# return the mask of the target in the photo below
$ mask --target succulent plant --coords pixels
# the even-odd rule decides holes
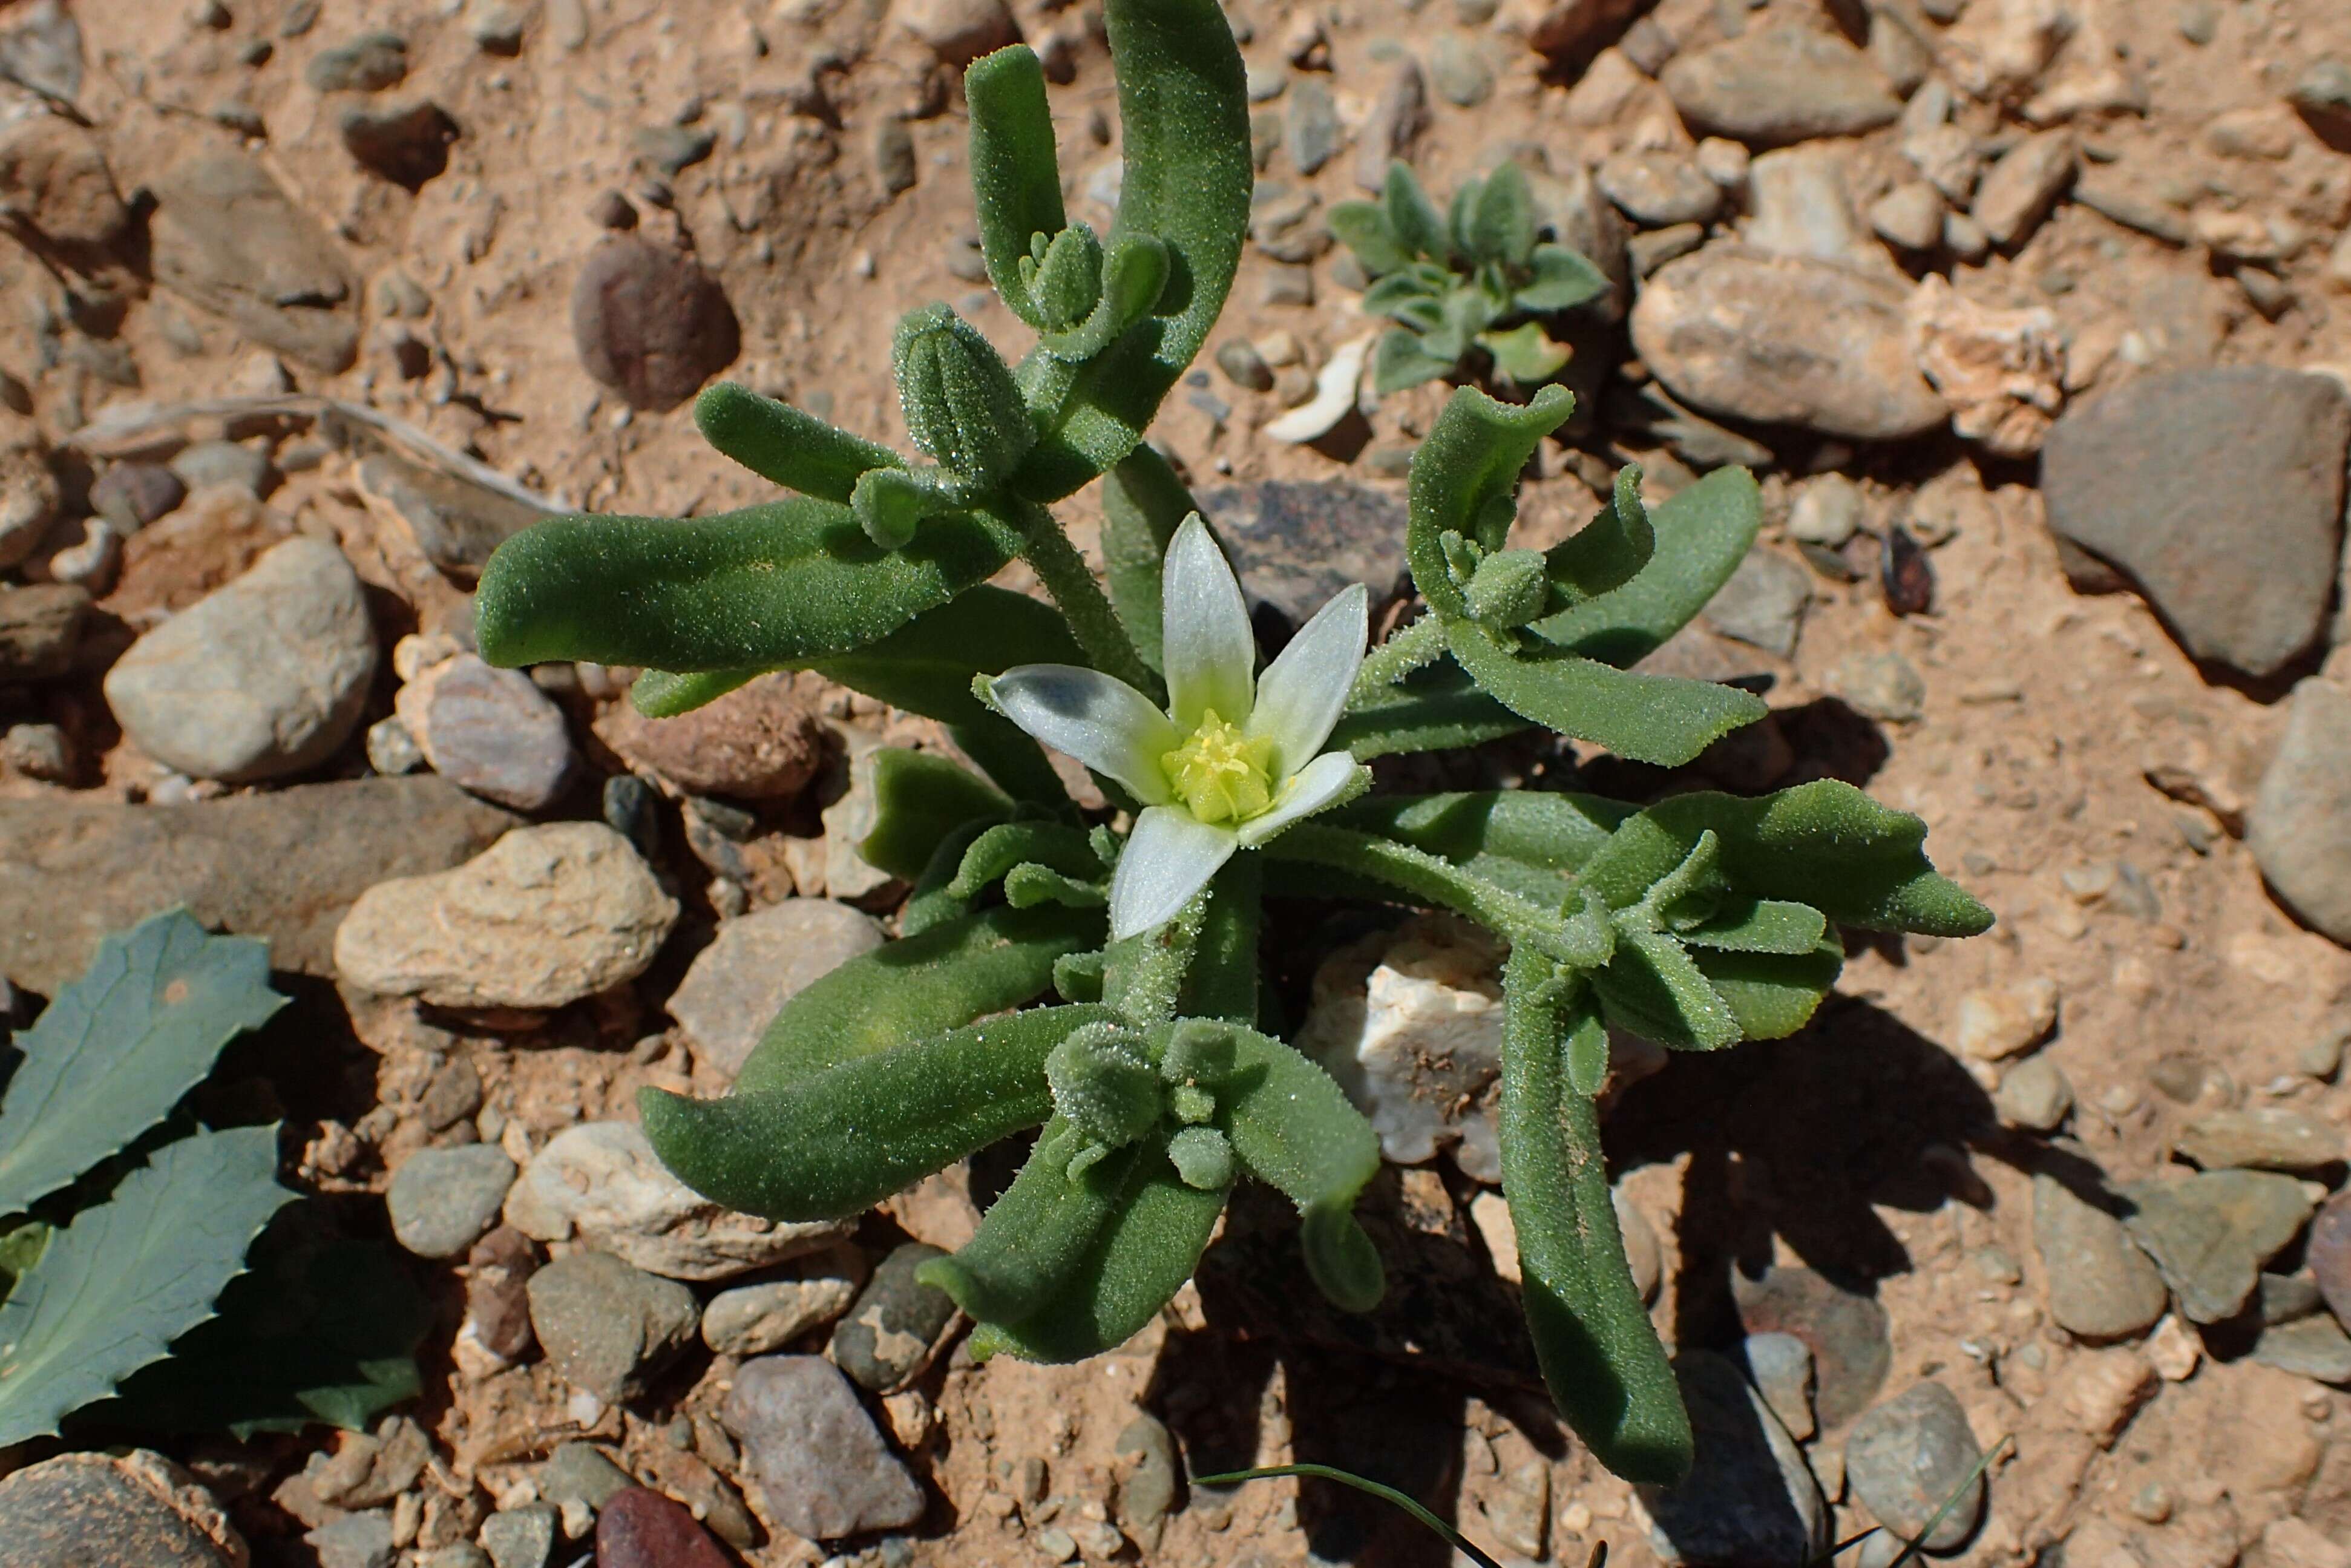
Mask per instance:
[[[1518,475],[1573,401],[1550,386],[1519,407],[1457,389],[1413,461],[1406,557],[1427,613],[1366,651],[1367,594],[1347,591],[1261,670],[1238,587],[1173,465],[1141,438],[1222,308],[1246,232],[1252,171],[1241,59],[1214,0],[1104,0],[1125,128],[1123,197],[1106,238],[1065,221],[1041,69],[1023,46],[982,57],[967,73],[976,204],[990,279],[1037,341],[1016,366],[941,306],[914,311],[899,329],[894,362],[910,434],[931,466],[731,385],[705,392],[695,415],[714,446],[798,495],[705,519],[558,517],[513,538],[490,560],[476,605],[481,651],[505,665],[569,658],[643,666],[631,700],[653,716],[684,712],[768,669],[805,669],[941,724],[974,768],[935,752],[877,753],[864,859],[913,884],[895,940],[843,964],[786,1004],[724,1098],[644,1092],[646,1134],[678,1176],[716,1201],[782,1220],[846,1218],[961,1158],[1034,1130],[1027,1163],[964,1249],[923,1270],[977,1320],[977,1351],[1063,1362],[1110,1350],[1144,1327],[1193,1272],[1237,1180],[1264,1181],[1295,1202],[1306,1269],[1340,1307],[1369,1311],[1383,1296],[1382,1263],[1353,1208],[1379,1165],[1378,1138],[1328,1074],[1270,1030],[1259,954],[1267,893],[1446,908],[1482,923],[1508,944],[1500,1142],[1531,1333],[1556,1402],[1604,1463],[1635,1479],[1668,1481],[1688,1467],[1692,1434],[1663,1349],[1635,1290],[1612,1208],[1594,1108],[1611,1026],[1689,1051],[1790,1035],[1806,1021],[1843,962],[1834,925],[1965,936],[1991,918],[1920,853],[1925,824],[1830,781],[1754,800],[1692,793],[1648,808],[1563,792],[1366,793],[1371,758],[1469,746],[1539,727],[1649,763],[1677,767],[1766,708],[1742,690],[1633,671],[1719,589],[1754,540],[1761,504],[1750,476],[1723,469],[1650,510],[1630,469],[1593,524],[1546,552],[1511,545]],[[1396,181],[1412,242],[1398,266],[1470,254],[1512,310],[1561,309],[1604,286],[1571,252],[1537,245],[1520,180],[1506,173],[1455,204],[1463,245]],[[1107,595],[1048,507],[1100,475]],[[1039,739],[1092,767],[1109,810],[1074,804]],[[1051,603],[985,584],[1015,554],[1030,562]]]
[[[1545,320],[1605,295],[1610,281],[1592,262],[1567,246],[1543,239],[1526,175],[1515,163],[1503,162],[1483,180],[1472,179],[1458,187],[1447,211],[1440,214],[1409,166],[1400,161],[1390,163],[1380,201],[1347,201],[1332,208],[1328,224],[1372,280],[1361,301],[1364,310],[1395,322],[1376,345],[1372,367],[1376,389],[1385,393],[1473,370],[1480,352],[1501,380],[1526,390],[1549,382],[1568,363],[1570,349],[1545,331]]]

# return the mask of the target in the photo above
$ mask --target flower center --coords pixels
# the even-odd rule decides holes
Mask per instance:
[[[1197,821],[1211,824],[1247,820],[1266,810],[1271,803],[1270,772],[1275,750],[1271,738],[1246,737],[1238,726],[1221,720],[1213,709],[1205,710],[1199,726],[1182,746],[1161,756],[1160,762],[1173,789]]]

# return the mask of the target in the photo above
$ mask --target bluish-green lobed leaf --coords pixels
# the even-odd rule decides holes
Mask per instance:
[[[1521,388],[1546,382],[1564,367],[1571,356],[1570,348],[1551,339],[1539,322],[1525,321],[1511,329],[1477,332],[1475,340],[1492,357],[1497,373]]]
[[[1025,45],[1013,45],[980,57],[966,69],[965,83],[969,116],[969,169],[983,256],[992,282],[1014,314],[1033,329],[1043,329],[1045,318],[1020,277],[1019,261],[1029,256],[1033,235],[1058,235],[1066,225],[1055,143],[1042,68],[1036,54]]]
[[[1855,788],[1836,780],[1819,780],[1753,799],[1704,791],[1673,798],[1630,818],[1584,869],[1584,883],[1614,907],[1627,907],[1685,857],[1702,834],[1711,830],[1719,839],[1721,866],[1732,887],[1744,894],[1805,904],[1843,925],[1949,936],[1973,936],[1990,927],[1991,914],[1955,883],[1935,873],[1922,851],[1928,825],[1918,818],[1878,804]]]
[[[705,390],[695,402],[695,424],[715,449],[759,476],[804,496],[847,504],[861,476],[875,468],[904,468],[904,459],[890,449],[842,431],[803,412],[735,383],[722,382]]]
[[[1537,240],[1538,226],[1528,181],[1522,169],[1515,162],[1502,162],[1482,183],[1469,218],[1470,248],[1482,260],[1495,262],[1514,269],[1529,266]]]
[[[1399,327],[1384,333],[1375,347],[1372,370],[1376,390],[1385,395],[1447,376],[1455,368],[1458,355],[1431,352],[1421,337],[1408,328]]]
[[[1444,215],[1437,210],[1409,165],[1398,159],[1388,164],[1382,193],[1383,209],[1388,226],[1404,249],[1443,266],[1450,261],[1452,249],[1451,236]]]
[[[1769,710],[1760,698],[1736,688],[1711,683],[1620,670],[1531,636],[1523,651],[1504,650],[1472,622],[1461,622],[1448,627],[1448,646],[1455,659],[1482,689],[1523,716],[1565,735],[1596,744],[1628,759],[1673,768],[1690,761],[1725,734],[1762,718]]]
[[[953,1162],[1023,1129],[1042,1124],[1052,1111],[1044,1064],[1050,1051],[1080,1026],[1113,1021],[1116,1015],[1100,1007],[1071,1005],[1035,1009],[886,1047],[784,1080],[774,1075],[719,1100],[700,1101],[648,1087],[638,1099],[646,1135],[665,1165],[693,1189],[732,1208],[780,1220],[806,1221],[850,1217]]]
[[[1538,1358],[1553,1400],[1577,1433],[1609,1469],[1630,1480],[1670,1484],[1687,1472],[1695,1449],[1690,1424],[1661,1343],[1633,1281],[1617,1226],[1593,1102],[1569,1084],[1571,1058],[1606,1051],[1599,1020],[1573,982],[1558,978],[1538,955],[1515,951],[1505,973],[1505,1037],[1499,1124],[1504,1187],[1517,1236],[1524,1304]]]
[[[1753,476],[1742,468],[1722,468],[1647,510],[1656,546],[1646,565],[1621,587],[1535,623],[1535,630],[1551,642],[1618,668],[1628,668],[1655,650],[1700,612],[1748,553],[1761,522],[1761,498]]]
[[[0,1448],[54,1433],[70,1412],[110,1393],[124,1377],[165,1355],[172,1341],[210,1317],[220,1291],[243,1268],[246,1248],[274,1214],[295,1196],[276,1183],[277,1129],[273,1125],[197,1134],[162,1145],[150,1163],[126,1176],[108,1200],[85,1210],[56,1236],[0,1308]]]
[[[870,759],[874,813],[872,827],[857,845],[859,855],[873,867],[908,881],[921,875],[939,844],[954,831],[975,819],[999,819],[1010,814],[1014,803],[994,787],[958,764],[936,754],[885,747]]]
[[[929,519],[905,549],[886,552],[872,542],[846,505],[800,497],[697,519],[574,516],[538,522],[500,546],[485,570],[476,601],[476,637],[484,658],[507,666],[576,658],[682,673],[769,668],[845,653],[877,641],[989,577],[1010,559],[1021,543],[1019,529],[982,511]]]
[[[1141,440],[1164,397],[1202,347],[1228,292],[1246,235],[1253,177],[1243,62],[1216,0],[1106,0],[1102,15],[1118,82],[1123,158],[1120,205],[1107,242],[1113,249],[1127,235],[1155,237],[1169,251],[1170,275],[1151,315],[1081,367],[1071,367],[1040,351],[1023,363],[1019,381],[1041,434],[1013,483],[1020,495],[1042,503],[1066,496],[1126,456]]]
[[[242,1442],[261,1432],[296,1432],[319,1423],[350,1431],[367,1430],[383,1412],[423,1394],[415,1351],[434,1324],[434,1310],[389,1242],[306,1236],[297,1209],[268,1228],[248,1255],[249,1270],[231,1282],[217,1301],[217,1315],[174,1342],[171,1356],[146,1368],[123,1384],[119,1398],[90,1413],[94,1423],[183,1433],[225,1430]]]
[[[1447,532],[1457,533],[1489,549],[1501,549],[1516,509],[1515,497],[1521,470],[1544,436],[1562,424],[1573,411],[1573,397],[1562,388],[1546,387],[1524,406],[1505,405],[1471,387],[1457,388],[1416,454],[1410,472],[1407,554],[1416,586],[1440,616],[1465,616],[1468,608],[1448,570],[1441,540]]]
[[[1106,925],[1102,913],[1047,905],[1022,911],[998,907],[956,918],[848,960],[791,998],[770,1024],[736,1080],[737,1093],[789,1086],[844,1062],[932,1036],[1029,1001],[1048,988],[1057,958],[1102,946]]]
[[[102,939],[86,974],[62,989],[37,1023],[14,1039],[18,1061],[0,1099],[0,1216],[16,1214],[123,1148],[163,1118],[188,1091],[206,1076],[227,1042],[271,1018],[286,1000],[268,988],[266,943],[247,938],[214,936],[177,908]]]
[[[1145,1327],[1191,1276],[1224,1207],[1226,1194],[1188,1186],[1162,1152],[1149,1148],[1133,1166],[1129,1197],[1064,1290],[1018,1324],[987,1323],[976,1330],[970,1341],[975,1354],[1010,1354],[1023,1360],[1055,1364],[1079,1361],[1117,1347]]]

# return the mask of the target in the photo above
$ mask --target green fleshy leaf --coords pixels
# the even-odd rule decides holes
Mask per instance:
[[[1568,361],[1572,352],[1567,346],[1552,340],[1539,323],[1528,320],[1510,329],[1478,332],[1476,340],[1492,356],[1498,371],[1520,387],[1538,385],[1550,381]]]
[[[1593,976],[1593,987],[1611,1022],[1657,1043],[1677,1049],[1718,1050],[1737,1042],[1743,1033],[1735,1014],[1679,943],[1657,932],[1625,932],[1609,966]]]
[[[1404,681],[1353,706],[1334,728],[1329,746],[1346,750],[1359,761],[1404,752],[1446,750],[1472,747],[1525,730],[1531,723],[1480,691],[1464,672],[1448,659],[1414,673]]]
[[[1715,992],[1729,1009],[1746,1039],[1763,1040],[1787,1038],[1807,1024],[1842,970],[1844,948],[1833,936],[1806,954],[1790,955],[1699,950],[1690,956]]]
[[[1433,855],[1535,903],[1562,906],[1575,872],[1607,843],[1610,833],[1635,808],[1593,796],[1527,790],[1417,796],[1374,795],[1334,810],[1328,823],[1374,833]]]
[[[1090,226],[1079,222],[1052,235],[1042,259],[1036,266],[1030,286],[1043,323],[1050,331],[1064,332],[1086,320],[1094,311],[1103,294],[1103,254],[1099,239]]]
[[[1191,1275],[1224,1208],[1225,1192],[1196,1189],[1185,1182],[1163,1153],[1146,1148],[1129,1173],[1130,1191],[1123,1205],[1064,1291],[1018,1324],[985,1323],[976,1330],[969,1342],[976,1356],[1007,1354],[1033,1362],[1061,1364],[1115,1349],[1147,1326]]]
[[[1243,1169],[1292,1198],[1306,1224],[1305,1254],[1310,1272],[1324,1293],[1345,1311],[1369,1311],[1384,1290],[1379,1260],[1351,1213],[1356,1197],[1380,1168],[1378,1136],[1324,1071],[1287,1044],[1249,1030],[1235,1029],[1236,1072],[1219,1092],[1220,1125]]]
[[[903,469],[904,460],[888,448],[841,431],[808,413],[731,382],[719,382],[705,389],[695,400],[694,413],[697,426],[715,449],[760,476],[809,497],[838,503],[849,503],[859,477],[877,468]]]
[[[1723,467],[1647,511],[1656,548],[1633,579],[1602,596],[1536,622],[1533,630],[1552,643],[1619,668],[1630,668],[1697,616],[1744,559],[1761,526],[1761,497],[1752,476],[1743,469]]]
[[[1034,862],[1072,877],[1097,880],[1106,873],[1085,832],[1067,824],[1028,821],[1000,823],[981,833],[966,851],[948,886],[957,897],[973,898],[1022,862]]]
[[[1469,248],[1482,260],[1496,262],[1512,269],[1530,267],[1536,244],[1538,226],[1528,181],[1522,169],[1514,162],[1505,162],[1498,166],[1482,183],[1470,222]]]
[[[1749,899],[1729,901],[1719,905],[1704,924],[1673,930],[1672,935],[1687,946],[1722,951],[1782,955],[1804,955],[1818,947],[1826,933],[1826,918],[1809,905],[1788,901]]]
[[[999,819],[1011,813],[1013,802],[995,788],[955,762],[937,755],[893,747],[877,751],[869,762],[875,810],[871,829],[856,848],[866,862],[894,876],[910,880],[920,875],[941,842],[954,831],[975,819]]]
[[[1218,1019],[1244,1026],[1257,1021],[1260,1003],[1259,958],[1262,856],[1243,853],[1230,858],[1212,881],[1198,937],[1177,1003],[1177,1013],[1190,1019]]]
[[[1047,990],[1057,958],[1102,946],[1105,921],[1100,913],[1044,906],[1025,911],[998,907],[955,919],[849,959],[794,996],[771,1022],[736,1080],[738,1093],[791,1085],[855,1059],[942,1033],[979,1018],[1020,1006]]]
[[[1632,1279],[1617,1224],[1593,1102],[1569,1086],[1569,1061],[1606,1049],[1599,1020],[1577,987],[1556,978],[1536,955],[1515,952],[1504,976],[1505,1029],[1499,1124],[1504,1188],[1515,1228],[1527,1321],[1552,1398],[1578,1435],[1613,1472],[1636,1482],[1672,1484],[1687,1472],[1695,1448],[1690,1424],[1665,1353]]]
[[[1541,315],[1569,309],[1606,295],[1614,287],[1606,274],[1586,257],[1564,246],[1547,243],[1535,246],[1531,256],[1532,280],[1517,290],[1513,299],[1517,308]]]
[[[1048,604],[991,585],[979,585],[912,620],[888,635],[847,654],[817,662],[813,667],[826,678],[908,712],[958,727],[1006,722],[984,706],[971,693],[974,675],[998,674],[1017,664],[1044,663],[1081,664],[1085,661],[1063,618]]]
[[[969,169],[983,255],[992,284],[1018,317],[1032,329],[1044,329],[1044,318],[1020,276],[1019,262],[1029,256],[1032,235],[1058,235],[1066,226],[1055,141],[1042,70],[1036,54],[1025,45],[1013,45],[978,58],[966,69],[965,83],[969,116]]]
[[[1066,361],[1081,362],[1092,359],[1152,310],[1167,287],[1174,261],[1165,245],[1149,235],[1130,235],[1114,242],[1103,264],[1102,287],[1093,308],[1085,319],[1066,332],[1044,334],[1040,346],[1046,353]]]
[[[1485,691],[1524,716],[1565,735],[1596,744],[1626,759],[1669,767],[1688,763],[1720,736],[1763,717],[1769,710],[1760,698],[1736,688],[1711,683],[1622,671],[1533,638],[1522,652],[1505,651],[1473,623],[1463,622],[1449,628],[1448,644],[1455,659]]]
[[[1470,387],[1456,389],[1416,454],[1410,474],[1407,553],[1416,588],[1441,616],[1460,617],[1468,608],[1445,559],[1442,539],[1448,531],[1474,540],[1489,551],[1502,549],[1514,514],[1519,475],[1542,439],[1569,418],[1574,400],[1563,388],[1545,387],[1525,406],[1506,405]]]
[[[1414,255],[1445,266],[1451,260],[1452,244],[1445,219],[1436,207],[1409,165],[1398,159],[1389,163],[1383,189],[1383,210],[1389,228],[1402,246]]]
[[[35,1025],[15,1036],[13,1054],[20,1058],[0,1099],[0,1216],[17,1214],[128,1145],[165,1116],[208,1073],[230,1040],[267,1021],[286,1001],[269,988],[266,944],[251,938],[214,936],[183,909],[173,909],[101,940],[85,975],[64,988]]]
[[[1090,1144],[1074,1127],[1057,1118],[1047,1124],[1020,1173],[984,1217],[973,1239],[951,1256],[930,1259],[917,1269],[917,1280],[945,1291],[967,1312],[982,1322],[1016,1322],[1043,1308],[1068,1288],[1131,1197],[1134,1170],[1153,1150],[1125,1147],[1097,1157],[1074,1173],[1071,1163]]]
[[[1384,332],[1375,347],[1372,368],[1375,390],[1384,395],[1447,376],[1454,368],[1458,356],[1441,356],[1427,350],[1423,340],[1408,329],[1399,328]]]
[[[1367,314],[1410,321],[1418,319],[1433,323],[1437,318],[1415,318],[1398,314],[1408,307],[1423,304],[1437,306],[1441,313],[1441,299],[1451,285],[1449,276],[1424,265],[1388,274],[1373,283],[1362,298],[1361,308]]]
[[[1228,26],[1215,0],[1104,0],[1102,17],[1119,89],[1123,162],[1119,211],[1106,243],[1113,250],[1126,236],[1151,236],[1168,247],[1171,269],[1155,313],[1081,367],[1071,367],[1040,351],[1023,363],[1019,380],[1041,435],[1013,482],[1020,496],[1043,503],[1067,496],[1126,456],[1141,440],[1164,397],[1200,350],[1223,307],[1245,242],[1254,179],[1243,66]]]
[[[967,1026],[832,1063],[780,1084],[771,1073],[765,1087],[743,1088],[720,1100],[699,1101],[649,1087],[639,1093],[639,1107],[647,1138],[670,1170],[696,1191],[726,1207],[782,1221],[844,1218],[1006,1136],[1045,1123],[1052,1109],[1044,1067],[1049,1052],[1081,1026],[1114,1021],[1117,1015],[1098,1007],[1062,1006],[1035,1009]]]
[[[108,1200],[84,1211],[60,1231],[0,1307],[0,1448],[56,1433],[66,1415],[110,1393],[129,1375],[165,1355],[172,1342],[212,1315],[222,1289],[243,1269],[246,1250],[268,1220],[295,1196],[277,1184],[277,1128],[274,1125],[197,1134],[162,1145],[150,1163],[125,1176]]]
[[[1584,528],[1545,553],[1545,563],[1552,588],[1552,609],[1562,609],[1606,595],[1634,581],[1658,556],[1656,528],[1640,495],[1641,469],[1629,464],[1619,469],[1610,503]]]
[[[695,710],[742,686],[768,671],[758,667],[679,674],[651,669],[642,671],[630,689],[631,702],[639,713],[650,718],[670,718]]]
[[[980,835],[996,824],[983,819],[967,821],[947,833],[940,841],[915,882],[900,914],[900,937],[910,938],[974,913],[977,901],[953,894],[952,883],[965,854]]]
[[[871,469],[857,480],[851,499],[852,508],[870,539],[884,549],[899,549],[911,541],[921,522],[929,516],[949,514],[958,508],[946,493],[929,478],[895,468]]]
[[[1335,204],[1324,216],[1332,235],[1353,253],[1366,272],[1375,278],[1405,268],[1413,258],[1388,225],[1381,205],[1368,201],[1355,200]]]
[[[1612,841],[1584,869],[1583,883],[1615,908],[1630,905],[1709,830],[1719,837],[1722,869],[1740,893],[1806,904],[1841,925],[1949,936],[1974,936],[1990,927],[1992,915],[1962,889],[1934,872],[1921,849],[1928,826],[1917,817],[1885,807],[1842,781],[1819,780],[1750,800],[1708,791],[1676,797],[1626,820]]]
[[[1105,474],[1102,482],[1103,517],[1102,541],[1110,593],[1118,616],[1144,660],[1155,670],[1161,668],[1162,564],[1168,544],[1186,518],[1199,510],[1191,494],[1159,451],[1145,442]]]
[[[508,666],[573,658],[681,672],[769,668],[846,653],[880,639],[987,578],[1009,560],[1022,541],[1017,528],[982,512],[934,518],[904,549],[885,552],[869,539],[848,506],[802,497],[697,519],[571,516],[538,522],[501,545],[485,570],[476,601],[476,636],[484,658]]]

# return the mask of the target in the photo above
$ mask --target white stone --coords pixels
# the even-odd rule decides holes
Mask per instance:
[[[2039,1043],[2056,1025],[2059,994],[2055,983],[2044,977],[2032,977],[2003,987],[1972,989],[1961,998],[1958,1012],[1957,1044],[1961,1055],[1979,1061],[1993,1061],[2020,1054]]]
[[[834,1321],[849,1309],[861,1282],[862,1268],[853,1273],[845,1268],[804,1278],[755,1283],[724,1291],[711,1300],[701,1319],[704,1341],[714,1353],[746,1357],[779,1350],[802,1335]]]
[[[507,1197],[505,1221],[544,1243],[576,1239],[611,1253],[646,1271],[674,1279],[702,1281],[727,1278],[810,1251],[846,1234],[838,1223],[783,1223],[734,1212],[695,1193],[665,1169],[638,1124],[620,1122],[588,1123],[561,1133],[532,1159]]]
[[[1291,444],[1303,444],[1321,438],[1337,426],[1356,407],[1357,389],[1377,334],[1370,332],[1350,340],[1334,351],[1317,375],[1313,398],[1264,426],[1264,434],[1272,440]]]
[[[632,979],[650,965],[679,912],[625,838],[601,823],[565,822],[513,830],[474,860],[446,872],[380,883],[360,897],[337,930],[334,952],[338,974],[361,989],[452,1008],[556,1008]]]
[[[2065,401],[2066,353],[2064,332],[2049,308],[1996,308],[1961,296],[1939,275],[1930,274],[1915,288],[1907,308],[1914,351],[1926,376],[1951,406],[1953,432],[1998,455],[2022,459],[2036,454]]]

